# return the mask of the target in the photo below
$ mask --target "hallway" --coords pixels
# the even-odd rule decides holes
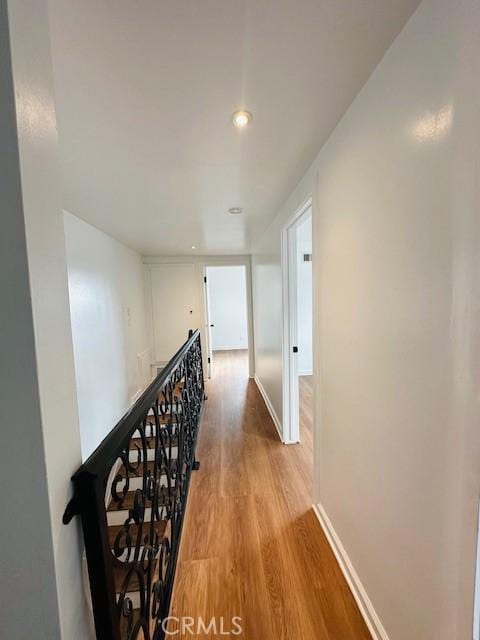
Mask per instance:
[[[201,467],[192,477],[170,614],[174,618],[201,617],[207,624],[214,615],[217,622],[216,633],[200,634],[196,637],[221,637],[220,621],[223,616],[225,631],[236,628],[230,622],[236,616],[241,618],[242,634],[235,636],[250,640],[366,640],[371,638],[311,507],[312,473],[311,447],[302,445],[285,446],[280,443],[274,426],[254,381],[249,378],[246,351],[218,353],[213,379],[207,383],[207,400],[200,430],[197,454]],[[172,637],[193,637],[189,632]]]

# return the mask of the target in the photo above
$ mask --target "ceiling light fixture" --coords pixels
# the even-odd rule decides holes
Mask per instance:
[[[230,214],[241,214],[243,210],[241,207],[233,207],[228,210]]]
[[[191,247],[192,250],[195,250],[196,248],[195,244],[194,246],[193,244]]]
[[[245,128],[251,121],[253,117],[252,114],[247,111],[243,110],[235,111],[232,116],[232,120],[233,124],[236,128],[241,129]]]

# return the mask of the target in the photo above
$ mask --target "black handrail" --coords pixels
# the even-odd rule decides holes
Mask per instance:
[[[65,511],[63,521],[67,525],[76,514],[81,516],[84,535],[97,639],[104,640],[133,640],[143,633],[144,640],[159,640],[165,636],[164,621],[168,614],[191,469],[198,468],[195,458],[196,438],[205,396],[200,335],[198,330],[189,332],[189,338],[102,442],[73,476],[74,494]]]

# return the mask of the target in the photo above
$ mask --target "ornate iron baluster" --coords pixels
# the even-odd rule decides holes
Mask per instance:
[[[64,514],[65,525],[78,513],[82,519],[97,637],[102,640],[133,640],[142,637],[146,640],[160,640],[165,637],[162,622],[168,614],[190,477],[195,461],[195,447],[204,398],[204,385],[200,337],[199,330],[190,333],[187,341],[107,437],[73,477],[74,495]]]

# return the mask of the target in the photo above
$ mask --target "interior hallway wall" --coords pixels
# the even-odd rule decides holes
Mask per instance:
[[[150,353],[147,340],[143,265],[142,256],[74,215],[65,212],[64,217],[70,303],[82,450],[84,461],[111,430],[150,380]]]
[[[174,266],[188,265],[194,268],[196,285],[196,291],[188,292],[191,298],[199,301],[200,312],[193,314],[196,324],[200,331],[203,357],[203,364],[205,375],[207,371],[206,326],[203,276],[205,267],[222,266],[243,266],[246,270],[246,282],[248,315],[247,324],[250,343],[254,345],[251,263],[251,256],[239,255],[178,255],[176,256],[154,256],[144,257],[147,316],[147,330],[149,342],[155,354],[156,334],[158,330],[164,331],[166,335],[170,335],[175,318],[175,314],[171,314],[165,327],[165,319],[161,314],[160,305],[155,305],[155,273],[161,272],[165,274],[169,271],[175,272]],[[249,374],[253,376],[255,368],[254,347],[249,350]],[[182,283],[175,281],[175,286],[178,286],[178,295],[182,294]]]
[[[318,376],[316,415],[316,500],[356,571],[390,640],[471,640],[480,466],[480,447],[478,385],[480,377],[480,247],[479,128],[480,4],[472,0],[424,0],[364,87],[312,165],[255,248],[253,258],[257,372],[277,411],[281,415],[281,300],[280,233],[283,224],[315,189],[314,229],[316,333],[315,360]]]
[[[0,287],[2,301],[0,315],[0,378],[1,446],[4,453],[0,472],[2,487],[1,512],[3,516],[0,593],[2,606],[0,635],[4,638],[52,640],[90,637],[91,619],[85,603],[81,570],[82,543],[78,520],[65,527],[61,518],[72,493],[71,477],[81,460],[70,320],[57,139],[47,1],[23,2],[0,0],[0,143],[1,153],[0,184],[2,217]]]
[[[213,350],[248,349],[248,341],[245,266],[232,266],[228,267],[207,267],[209,299],[210,323],[214,324],[211,330]]]

